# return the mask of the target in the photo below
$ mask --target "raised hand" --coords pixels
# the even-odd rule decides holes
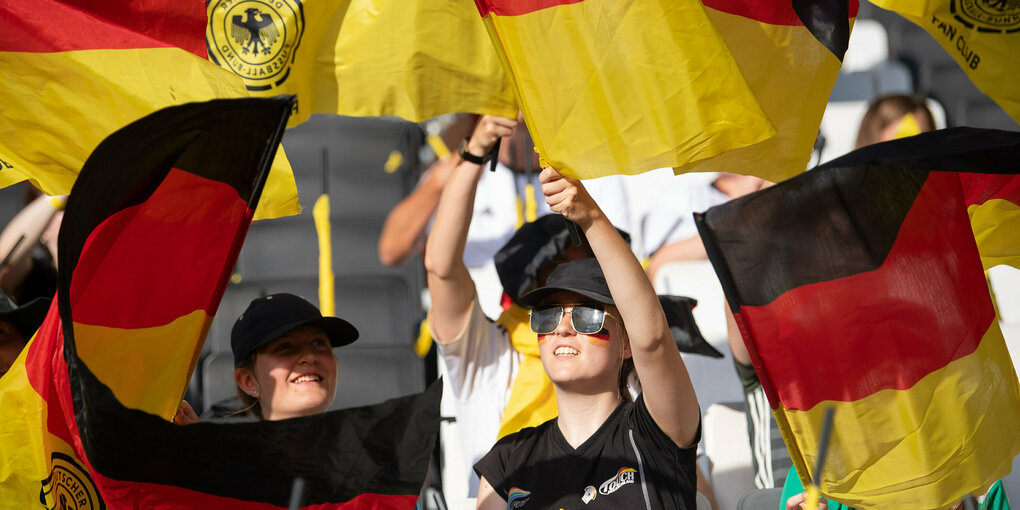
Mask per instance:
[[[468,152],[475,156],[482,157],[491,152],[497,141],[503,137],[510,136],[518,123],[516,120],[496,116],[484,115],[477,123],[475,129],[470,138],[467,148]]]
[[[596,203],[588,193],[581,182],[575,179],[563,176],[556,170],[550,167],[545,167],[540,174],[539,179],[542,185],[542,191],[551,210],[561,214],[568,219],[584,227],[602,214]]]

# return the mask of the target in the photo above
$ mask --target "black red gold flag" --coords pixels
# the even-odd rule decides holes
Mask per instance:
[[[204,3],[197,1],[161,0],[13,0],[0,2],[0,69],[5,70],[0,85],[0,188],[25,180],[48,194],[67,195],[88,156],[104,138],[133,121],[167,106],[221,98],[248,97],[241,79],[206,60]],[[282,150],[278,152],[255,218],[273,218],[300,213],[292,170]]]
[[[826,497],[859,508],[947,508],[969,493],[980,494],[1009,471],[1020,446],[1015,424],[1020,416],[1020,387],[996,318],[970,218],[967,207],[1001,201],[1016,210],[1020,169],[1020,132],[955,128],[869,146],[787,181],[696,215],[699,230],[803,483],[814,481]],[[822,420],[828,407],[835,407],[835,421],[821,480],[813,480]],[[1020,250],[1015,228],[1011,231],[1013,256]]]
[[[373,406],[278,422],[176,426],[171,423],[247,231],[294,101],[290,96],[270,99],[218,100],[166,108],[115,132],[97,147],[82,170],[69,199],[59,238],[58,294],[46,320],[11,371],[0,384],[0,482],[4,502],[20,509],[74,503],[79,508],[286,508],[295,478],[305,480],[304,506],[319,508],[412,508],[424,478],[432,441],[438,430],[438,390]]]

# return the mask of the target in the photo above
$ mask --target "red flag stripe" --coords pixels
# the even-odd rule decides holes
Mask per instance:
[[[487,17],[490,13],[502,16],[514,16],[526,14],[551,7],[579,3],[585,0],[475,0],[476,5],[482,18]]]
[[[238,225],[250,220],[252,212],[233,186],[173,168],[148,202],[121,210],[103,221],[89,236],[75,270],[70,292],[75,323],[130,329],[161,326],[201,308],[211,316],[227,279],[222,272],[231,270],[228,261],[195,260],[195,250],[151,250],[150,246],[163,246],[160,240],[172,238],[203,249],[203,253],[233,256],[243,241],[237,238]],[[133,301],[142,295],[149,302],[143,306]],[[123,274],[141,275],[130,279],[122,278]],[[210,282],[217,282],[220,288],[210,289]],[[180,207],[183,203],[192,204],[187,208]]]
[[[799,18],[793,8],[793,2],[789,0],[780,1],[772,0],[703,0],[704,5],[715,10],[752,19],[759,22],[773,25],[802,26],[803,22]],[[849,12],[854,13],[858,12],[859,0],[849,0]]]
[[[175,0],[157,0],[159,7],[147,6],[149,12],[157,8],[161,16],[156,20],[141,7],[126,10],[118,3],[95,9],[108,12],[95,13],[55,0],[22,1],[0,2],[0,51],[38,53],[106,49],[132,49],[176,46],[207,59],[205,40],[205,7],[197,2],[179,2]],[[114,16],[115,23],[105,16]]]
[[[1005,174],[989,174],[961,173],[960,177],[963,188],[966,206],[981,204],[994,199],[1003,199],[1020,206],[1020,176]]]
[[[246,501],[189,490],[181,487],[143,482],[128,482],[111,479],[96,472],[91,473],[98,486],[102,487],[103,499],[110,508],[143,508],[155,510],[163,510],[189,508],[243,508],[247,510],[274,510],[284,508],[265,502]],[[342,510],[413,510],[419,495],[396,495],[364,493],[347,502],[317,504],[300,507],[305,510],[325,510],[329,509]]]
[[[749,323],[753,339],[774,339],[754,346],[766,368],[763,380],[774,408],[778,403],[787,409],[808,410],[823,400],[853,401],[885,389],[908,389],[929,373],[975,351],[990,323],[995,319],[969,220],[963,207],[955,173],[932,172],[905,219],[893,248],[879,269],[831,281],[797,287],[765,306],[740,308],[741,322]],[[956,257],[945,257],[947,264],[918,270],[916,253],[956,253]],[[859,297],[878,293],[891,296],[881,306],[857,307]],[[828,331],[828,338],[818,336],[817,331]],[[959,207],[947,206],[946,201],[955,201]],[[939,289],[935,292],[917,292],[921,289]],[[924,281],[916,281],[918,273],[923,275]],[[783,396],[780,403],[775,399],[777,393]]]

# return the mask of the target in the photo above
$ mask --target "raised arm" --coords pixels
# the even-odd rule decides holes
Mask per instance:
[[[0,234],[0,261],[10,254],[7,265],[0,269],[0,287],[9,294],[19,287],[32,268],[30,255],[33,248],[47,232],[49,226],[54,218],[63,208],[65,197],[40,196],[19,212],[8,224]],[[54,247],[56,242],[55,234],[52,241]],[[55,261],[55,252],[51,252]]]
[[[486,171],[487,165],[481,165],[461,160],[454,169],[442,192],[433,226],[426,245],[425,262],[432,305],[430,313],[431,328],[437,336],[436,341],[442,344],[455,337],[463,327],[469,315],[471,303],[475,297],[474,284],[463,261],[463,256],[468,230],[471,222],[476,188],[482,172]],[[467,147],[468,152],[479,157],[489,154],[499,138],[510,135],[517,124],[515,120],[491,116],[483,116],[475,128]]]
[[[544,168],[540,176],[547,202],[552,210],[577,223],[585,233],[593,251],[602,268],[612,295],[626,328],[636,370],[641,381],[645,403],[651,416],[662,430],[679,446],[690,446],[694,441],[700,417],[697,399],[684,363],[669,331],[665,316],[651,283],[628,246],[578,180],[563,177],[553,168]]]
[[[470,135],[477,121],[477,115],[463,115],[443,133],[442,142],[451,152],[435,161],[425,173],[420,184],[389,213],[383,227],[378,244],[379,259],[382,264],[391,266],[403,263],[414,251],[424,237],[428,223],[436,209],[445,183],[460,160],[456,150],[464,137]]]
[[[402,264],[411,254],[424,235],[429,221],[435,211],[446,182],[461,159],[455,154],[451,154],[434,162],[426,173],[422,182],[388,214],[381,233],[378,245],[380,263],[390,266]]]

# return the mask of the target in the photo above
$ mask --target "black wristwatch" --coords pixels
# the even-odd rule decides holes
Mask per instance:
[[[492,156],[491,152],[482,156],[476,156],[468,151],[468,144],[471,137],[466,137],[462,142],[460,146],[459,152],[461,159],[462,159],[471,163],[481,165],[490,160]]]

